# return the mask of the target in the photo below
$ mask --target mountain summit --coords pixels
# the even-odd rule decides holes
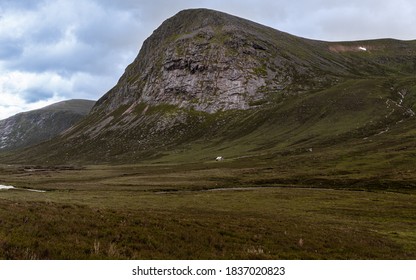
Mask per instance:
[[[396,127],[409,125],[414,115],[416,56],[416,41],[379,40],[352,42],[323,42],[298,37],[234,16],[206,9],[183,10],[165,21],[144,43],[136,59],[129,65],[117,84],[96,103],[88,117],[63,134],[47,143],[25,151],[25,158],[15,154],[10,160],[47,160],[51,162],[136,162],[144,159],[159,158],[170,161],[208,160],[221,153],[229,158],[236,158],[266,154],[274,155],[296,151],[309,151],[311,147],[330,147],[382,135]]]
[[[182,11],[166,21],[145,41],[139,54],[133,63],[129,66],[117,85],[98,101],[95,111],[102,109],[108,112],[124,104],[130,104],[132,109],[139,104],[158,105],[165,104],[212,113],[220,110],[239,109],[247,109],[274,93],[307,91],[312,87],[322,87],[335,82],[334,74],[346,74],[350,73],[337,59],[336,53],[328,53],[328,44],[299,38],[261,25],[250,21],[212,10],[198,9]]]

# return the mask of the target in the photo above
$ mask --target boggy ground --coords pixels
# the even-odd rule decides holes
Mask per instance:
[[[332,177],[324,179],[309,176],[307,180],[298,174],[287,175],[284,165],[275,165],[259,163],[251,166],[224,161],[184,165],[161,164],[71,167],[0,166],[0,183],[18,187],[45,190],[45,193],[31,192],[20,189],[0,190],[0,259],[416,259],[416,195],[412,189],[400,190],[400,183],[396,189],[376,188],[375,180],[365,189],[365,179],[358,180],[348,188],[349,180]]]

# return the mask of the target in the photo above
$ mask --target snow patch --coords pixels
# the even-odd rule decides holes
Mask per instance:
[[[33,192],[44,193],[47,191],[43,190],[31,189],[19,188],[15,188],[14,186],[0,185],[0,190],[4,190],[15,189],[24,190]]]
[[[10,189],[14,189],[14,187],[12,186],[0,185],[0,190],[3,189],[7,190]]]
[[[360,50],[363,51],[367,51],[367,48],[361,46],[357,48]]]

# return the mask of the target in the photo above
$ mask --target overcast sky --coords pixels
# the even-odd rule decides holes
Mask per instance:
[[[182,9],[204,7],[218,10],[249,19],[298,36],[331,41],[382,38],[386,37],[407,40],[416,39],[416,2],[412,0],[240,0],[174,0],[116,0],[0,0],[0,120],[16,113],[42,107],[61,100],[78,98],[98,100],[109,89],[114,86],[126,67],[136,56],[144,40],[167,18],[172,16]]]

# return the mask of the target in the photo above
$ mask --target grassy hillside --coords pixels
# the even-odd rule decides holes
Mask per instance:
[[[183,109],[168,105],[150,106],[143,104],[130,113],[130,124],[141,123],[140,127],[124,131],[106,128],[128,126],[123,117],[125,107],[109,115],[106,120],[94,132],[98,135],[92,137],[85,135],[74,137],[55,139],[48,145],[41,145],[36,148],[32,158],[33,149],[28,150],[23,158],[20,153],[9,156],[8,162],[23,163],[31,162],[42,164],[48,163],[73,164],[108,162],[120,164],[140,162],[169,163],[200,163],[213,160],[219,154],[227,160],[238,162],[242,158],[268,159],[278,161],[288,157],[298,157],[312,160],[308,165],[334,168],[334,172],[355,172],[358,168],[363,171],[391,169],[392,163],[396,169],[405,169],[413,161],[414,145],[412,140],[415,132],[414,114],[416,97],[416,80],[412,77],[386,77],[347,80],[327,89],[321,90],[308,94],[271,96],[262,107],[244,111],[238,110],[221,111],[213,114]],[[84,130],[88,121],[93,122],[97,115],[93,115],[69,132],[76,135],[76,130]],[[155,126],[166,123],[167,129],[156,130]],[[171,128],[168,124],[180,120]],[[308,167],[294,165],[294,169]],[[39,153],[44,155],[38,158]]]

